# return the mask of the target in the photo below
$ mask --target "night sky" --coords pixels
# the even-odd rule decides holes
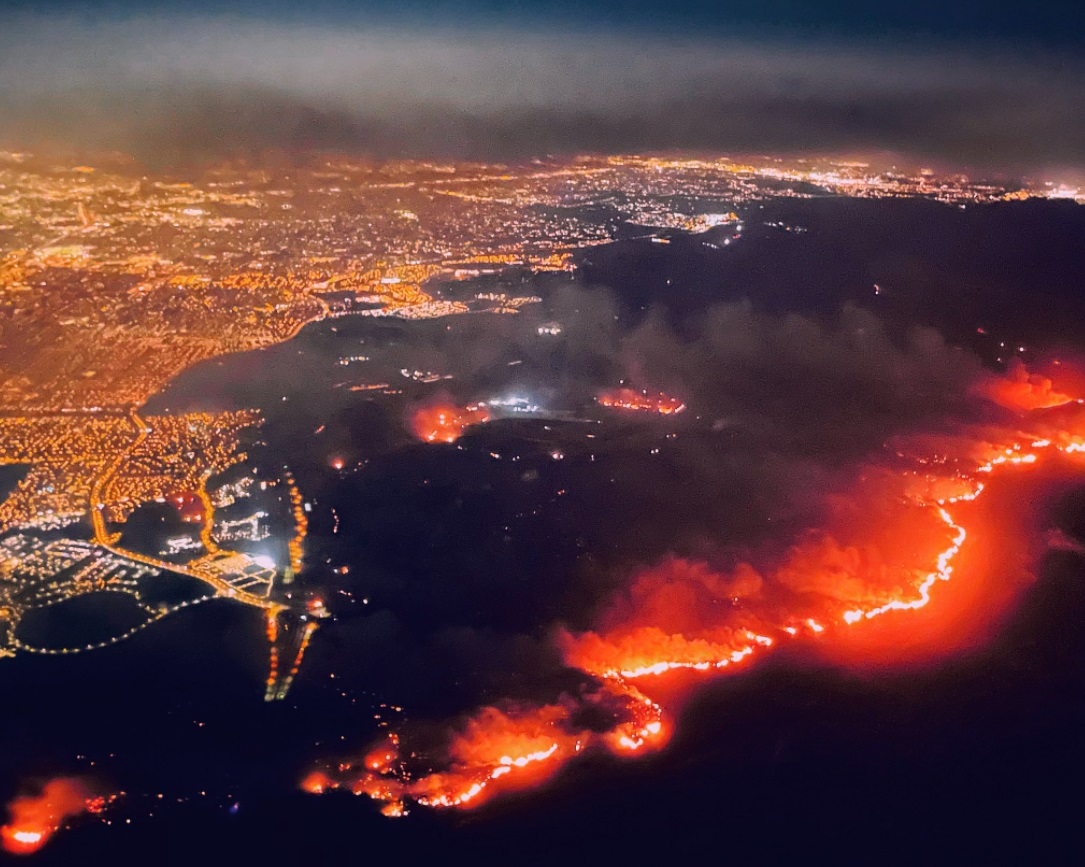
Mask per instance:
[[[184,5],[186,14],[222,14],[254,19],[341,23],[386,20],[424,19],[470,26],[482,23],[500,23],[514,27],[595,25],[626,29],[665,30],[672,32],[727,34],[773,33],[806,36],[957,40],[965,42],[991,40],[1009,43],[1031,42],[1048,46],[1075,46],[1085,39],[1085,12],[1077,4],[1049,1],[1026,4],[994,4],[977,0],[948,3],[920,0],[875,3],[858,0],[826,0],[817,4],[795,0],[763,0],[757,3],[665,2],[658,0],[602,0],[589,4],[560,0],[529,2],[513,0],[468,0],[461,2],[406,0],[395,2],[316,0],[303,6],[287,2],[199,0]],[[89,19],[121,18],[150,13],[177,13],[177,5],[163,2],[128,2],[113,0],[91,4],[77,0],[54,0],[46,2],[3,4],[12,11],[52,11],[85,16]]]
[[[5,7],[8,24],[0,35],[0,143],[72,150],[121,149],[159,167],[205,162],[223,156],[319,148],[387,156],[430,156],[512,160],[585,151],[686,150],[888,152],[927,161],[1017,172],[1064,171],[1082,162],[1085,134],[1078,106],[1085,103],[1085,76],[1079,54],[1085,37],[1085,12],[1071,4],[804,3],[776,2],[729,6],[705,3],[611,2],[318,3],[312,5],[191,3],[182,11],[166,3],[28,4]]]

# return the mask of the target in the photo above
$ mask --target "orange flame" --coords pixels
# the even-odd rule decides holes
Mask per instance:
[[[488,411],[483,407],[475,405],[460,409],[450,405],[441,404],[416,410],[412,416],[411,425],[413,431],[418,438],[426,442],[454,443],[468,426],[489,421]]]
[[[0,828],[0,842],[5,850],[13,854],[30,854],[40,849],[67,820],[86,811],[99,812],[104,806],[103,799],[95,795],[86,781],[75,777],[48,780],[37,795],[26,795],[15,798],[9,805],[9,823]]]
[[[597,629],[580,633],[559,630],[556,640],[567,664],[595,681],[594,692],[535,707],[484,708],[449,735],[447,769],[414,776],[400,757],[397,734],[368,754],[363,769],[341,768],[350,780],[338,784],[382,802],[385,815],[403,815],[409,802],[432,807],[470,807],[494,792],[538,782],[583,751],[599,746],[623,755],[663,746],[670,735],[662,706],[642,691],[673,694],[676,673],[719,674],[739,668],[790,639],[844,646],[844,635],[863,635],[861,624],[899,612],[914,612],[932,605],[938,585],[951,581],[970,535],[963,523],[977,518],[973,505],[994,475],[1028,470],[1038,465],[1043,454],[1085,455],[1085,437],[1069,431],[1085,428],[1082,411],[1066,411],[1031,435],[1016,434],[998,447],[962,443],[965,458],[917,458],[919,464],[942,469],[893,477],[893,507],[901,517],[892,534],[885,534],[880,519],[875,528],[878,544],[841,545],[827,534],[807,534],[761,570],[744,562],[725,572],[673,556],[636,574],[604,611]],[[1045,381],[1016,374],[1010,388],[988,395],[1008,408],[1049,407],[1074,402]],[[607,723],[593,727],[581,722],[585,710],[605,710]],[[1051,430],[1058,421],[1070,430]]]
[[[615,681],[606,683],[596,694],[581,699],[563,698],[560,703],[511,708],[483,707],[452,733],[445,749],[449,758],[447,770],[414,775],[399,755],[399,737],[393,733],[368,752],[360,769],[348,764],[338,767],[343,779],[337,783],[321,771],[311,773],[302,781],[302,789],[317,794],[341,785],[383,803],[382,813],[395,817],[407,813],[407,802],[437,808],[477,806],[494,793],[541,782],[590,745],[599,744],[619,753],[660,746],[666,741],[661,708],[630,685]],[[575,713],[587,704],[613,715],[616,721],[610,729],[597,732],[573,721]]]
[[[979,388],[981,394],[1003,407],[1016,410],[1031,410],[1058,407],[1072,402],[1074,398],[1055,390],[1051,379],[1038,374],[1030,374],[1025,365],[1018,359],[1014,358],[1009,365],[1006,376],[984,382]]]
[[[660,392],[654,395],[624,387],[600,394],[596,399],[600,405],[609,408],[631,411],[654,412],[665,415],[676,414],[686,409],[685,404],[679,400]]]
[[[311,794],[322,794],[326,791],[336,786],[328,775],[319,771],[313,771],[305,776],[299,785],[302,790]]]

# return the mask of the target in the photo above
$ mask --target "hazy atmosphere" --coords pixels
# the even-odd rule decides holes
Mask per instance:
[[[1013,31],[917,32],[897,36],[890,13],[882,31],[827,33],[824,28],[727,22],[725,10],[693,27],[657,8],[594,21],[567,9],[539,7],[526,21],[470,4],[457,12],[426,16],[410,10],[327,8],[309,18],[199,8],[186,14],[138,7],[93,17],[62,8],[53,14],[12,11],[0,37],[0,138],[14,144],[131,151],[153,164],[168,165],[271,150],[346,149],[373,155],[511,160],[584,151],[719,150],[791,152],[888,151],[915,158],[1017,171],[1073,167],[1084,155],[1085,72],[1078,47],[1053,25],[1042,37],[1062,42],[1046,52],[1035,41],[1012,39]]]

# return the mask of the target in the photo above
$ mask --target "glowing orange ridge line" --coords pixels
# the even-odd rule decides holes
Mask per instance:
[[[630,669],[582,670],[599,678],[630,699],[632,708],[640,707],[639,719],[620,724],[608,733],[597,735],[613,748],[634,751],[663,734],[662,707],[639,692],[631,681],[678,670],[704,672],[722,669],[752,657],[757,649],[775,646],[774,638],[747,631],[749,643],[718,659],[691,661],[663,661]],[[504,756],[496,763],[481,766],[475,781],[457,794],[425,795],[410,793],[409,788],[398,793],[370,794],[374,798],[387,801],[385,812],[389,815],[403,815],[403,799],[431,807],[462,807],[483,792],[490,783],[535,764],[552,760],[564,761],[585,747],[586,734],[578,738],[572,750],[554,741],[550,748],[518,757]],[[874,608],[847,610],[842,616],[842,622],[849,625],[894,611],[920,609],[931,601],[933,589],[938,581],[950,581],[953,575],[953,562],[967,539],[967,531],[956,522],[947,507],[960,502],[975,501],[985,490],[985,483],[973,480],[974,487],[965,493],[933,502],[920,502],[924,506],[936,509],[939,518],[953,534],[952,542],[938,555],[935,566],[917,587],[915,597],[909,600],[895,599]],[[1022,451],[1021,445],[1016,445],[975,468],[974,473],[992,473],[996,467],[1036,464],[1037,453]],[[1085,443],[1072,442],[1061,446],[1043,438],[1030,443],[1032,449],[1054,448],[1066,454],[1085,453]],[[791,637],[797,637],[801,631],[822,634],[827,628],[811,617],[800,624],[781,627],[781,631]]]

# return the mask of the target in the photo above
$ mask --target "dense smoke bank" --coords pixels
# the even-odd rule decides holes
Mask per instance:
[[[348,24],[342,27],[265,23],[243,18],[141,18],[94,24],[56,17],[13,16],[0,39],[0,140],[11,146],[132,152],[150,165],[175,165],[271,151],[343,150],[389,156],[517,160],[546,154],[674,149],[758,151],[892,151],[920,158],[1015,170],[1078,165],[1085,154],[1079,105],[1085,95],[1085,81],[1078,60],[991,48],[904,48],[887,42],[843,43],[696,38],[582,29],[465,29]]]

